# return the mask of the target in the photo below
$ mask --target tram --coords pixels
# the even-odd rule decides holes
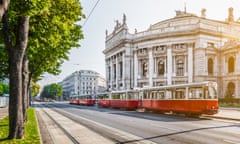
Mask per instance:
[[[205,114],[212,115],[217,113],[219,105],[218,107],[217,87],[217,83],[215,82],[202,82],[198,83],[180,84],[178,85],[164,86],[148,88],[141,88],[139,91],[139,107],[142,108],[149,110],[154,110],[162,112],[170,112],[177,113],[194,114],[198,115]]]
[[[203,114],[212,115],[217,113],[219,108],[218,104],[217,87],[217,82],[210,82],[206,81],[206,82],[193,83],[185,84],[172,85],[168,86],[150,87],[140,88],[134,90],[118,91],[114,91],[107,93],[103,95],[98,95],[99,99],[98,100],[99,106],[106,107],[116,108],[133,109],[138,109],[136,108],[143,109],[153,111],[158,111],[164,113],[168,112],[175,113],[182,113],[192,115],[199,115]]]
[[[136,91],[130,90],[126,90],[128,91],[113,91],[111,94],[110,106],[113,108],[121,108],[130,110],[131,109],[137,109],[138,107],[138,101],[139,103],[138,96],[138,92]]]
[[[74,96],[72,96],[69,103],[71,104],[86,105],[91,106],[95,105],[95,100],[96,102],[95,97],[94,95],[79,95],[81,96],[76,95]]]
[[[101,93],[97,94],[97,96],[98,106],[103,107],[110,107],[110,93]]]

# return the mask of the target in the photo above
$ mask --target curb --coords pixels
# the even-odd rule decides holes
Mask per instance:
[[[204,117],[212,118],[221,119],[229,120],[240,121],[240,119],[236,118],[233,118],[221,116],[212,116],[204,115]]]
[[[36,108],[33,108],[34,110],[35,117],[37,125],[39,138],[40,140],[40,144],[43,144],[42,137],[41,133],[40,132],[39,124],[36,110],[34,109]]]

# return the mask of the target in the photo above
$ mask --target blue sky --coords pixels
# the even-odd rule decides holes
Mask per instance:
[[[228,8],[233,6],[234,10],[234,17],[236,21],[240,16],[240,0],[100,0],[98,4],[91,15],[85,23],[86,19],[81,22],[82,25],[85,22],[84,28],[83,26],[84,39],[79,42],[81,47],[77,49],[72,49],[69,56],[69,60],[65,62],[62,66],[62,70],[61,74],[57,76],[53,76],[47,75],[45,79],[41,83],[47,83],[58,82],[64,79],[65,77],[78,70],[94,70],[105,76],[105,58],[102,52],[105,47],[105,34],[106,28],[110,34],[115,26],[115,20],[122,20],[123,13],[127,14],[126,15],[127,23],[130,33],[133,33],[135,28],[139,31],[137,32],[147,30],[150,24],[154,24],[160,21],[172,18],[175,16],[175,10],[184,10],[184,5],[186,5],[187,12],[193,13],[200,16],[202,7],[206,9],[206,18],[218,20],[225,20],[228,15]],[[84,14],[88,16],[90,12],[98,0],[80,0],[82,5]]]

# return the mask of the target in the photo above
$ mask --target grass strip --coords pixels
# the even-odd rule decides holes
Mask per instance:
[[[40,139],[38,131],[38,126],[36,121],[35,112],[33,108],[28,108],[28,112],[27,110],[28,116],[28,120],[26,124],[25,125],[25,134],[23,139],[17,139],[11,140],[7,139],[9,131],[9,120],[8,116],[1,120],[0,121],[0,144],[40,144]]]

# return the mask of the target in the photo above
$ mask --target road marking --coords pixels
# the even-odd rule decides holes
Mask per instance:
[[[233,144],[240,144],[240,142],[229,140],[223,140],[223,141]]]
[[[149,124],[155,127],[157,127],[171,130],[178,131],[180,130],[178,129],[170,128],[162,126],[158,124]]]

